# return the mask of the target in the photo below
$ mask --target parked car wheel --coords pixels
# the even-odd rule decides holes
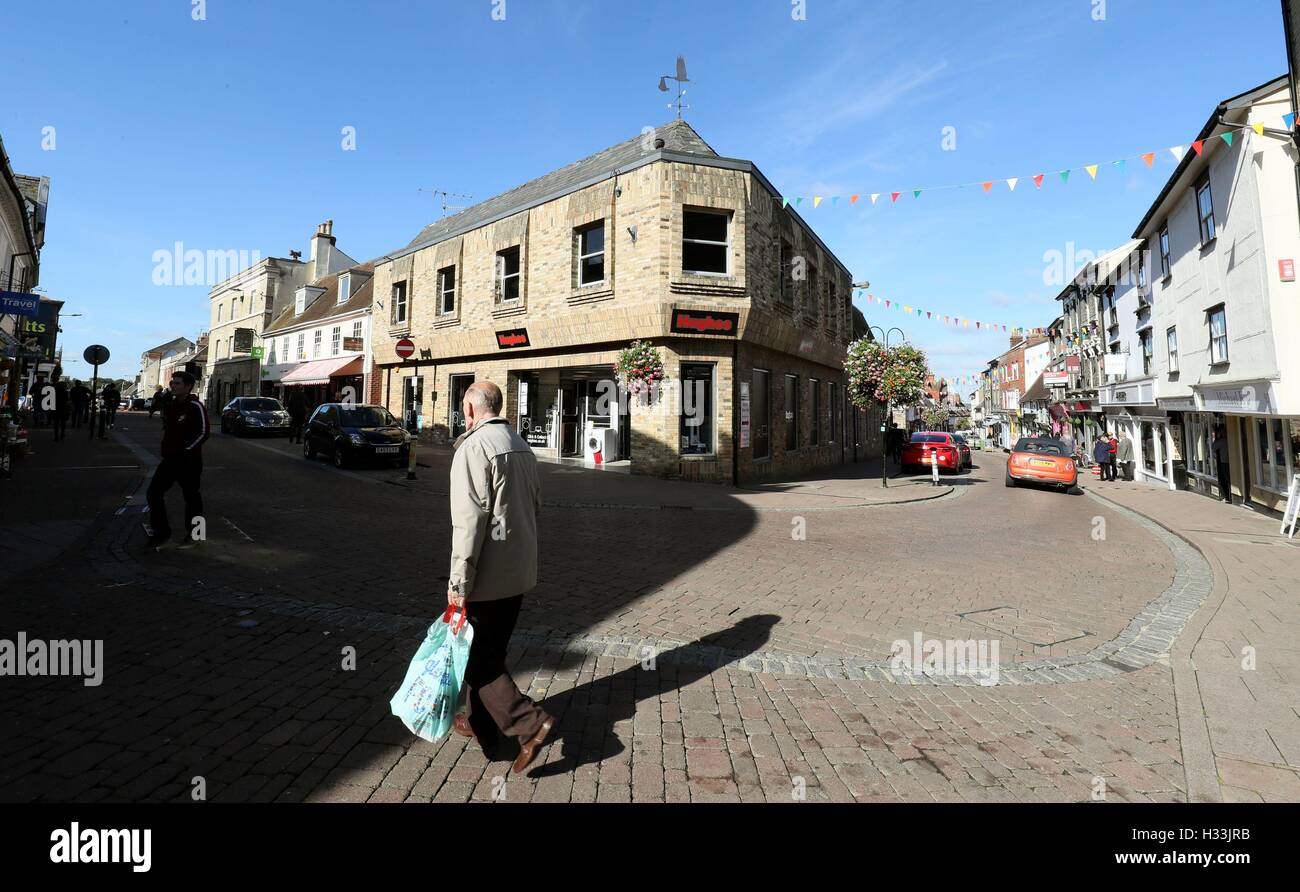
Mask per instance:
[[[1008,472],[1005,477],[1005,486],[1012,488],[1016,487],[1017,482]]]
[[[302,442],[303,444],[303,457],[310,460],[315,458],[316,451],[312,445],[309,437],[304,437]]]
[[[347,467],[347,458],[345,450],[341,444],[336,443],[334,447],[332,459],[335,467],[339,469],[343,469]]]

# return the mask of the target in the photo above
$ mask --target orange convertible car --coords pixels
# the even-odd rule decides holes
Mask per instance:
[[[1067,491],[1077,492],[1078,472],[1073,456],[1068,454],[1065,444],[1059,440],[1048,438],[1021,438],[1016,443],[1007,461],[1005,486],[1014,487],[1022,482],[1052,485]]]

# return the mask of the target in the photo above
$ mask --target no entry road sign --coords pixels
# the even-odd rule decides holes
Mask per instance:
[[[408,358],[414,354],[415,350],[415,343],[409,338],[400,338],[395,345],[395,351],[398,357],[402,359]]]

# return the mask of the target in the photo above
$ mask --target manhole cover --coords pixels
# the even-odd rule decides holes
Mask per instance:
[[[1091,634],[1086,630],[1075,628],[1018,608],[1004,606],[965,612],[957,616],[1005,637],[1012,638],[1039,647],[1047,647],[1079,639]]]

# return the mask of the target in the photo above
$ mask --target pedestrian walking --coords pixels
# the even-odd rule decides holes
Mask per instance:
[[[50,424],[50,413],[45,407],[43,397],[48,382],[43,375],[37,377],[29,391],[30,405],[33,416],[33,427],[44,427]]]
[[[69,392],[65,382],[61,381],[61,371],[56,368],[51,374],[49,382],[44,387],[40,401],[47,414],[54,432],[55,442],[66,438],[67,421],[70,410]]]
[[[169,383],[174,397],[163,409],[163,435],[161,445],[161,460],[149,485],[146,496],[150,514],[148,545],[158,547],[169,541],[172,535],[166,512],[165,497],[173,483],[179,483],[184,497],[186,528],[184,548],[196,544],[193,534],[195,518],[202,516],[200,481],[202,470],[202,446],[210,434],[206,408],[193,393],[196,378],[188,372],[177,371]]]
[[[73,429],[78,428],[87,420],[91,394],[89,389],[80,380],[74,380],[73,386],[69,392],[69,397],[71,402],[72,424]]]
[[[121,401],[121,394],[114,382],[109,382],[101,391],[103,407],[99,420],[99,437],[102,439],[106,438],[105,430],[113,428],[115,424],[115,416]]]
[[[452,724],[459,735],[476,738],[487,751],[500,733],[517,738],[521,748],[512,768],[516,774],[525,770],[553,731],[556,720],[520,691],[506,668],[507,647],[526,593],[535,587],[537,579],[537,517],[540,506],[540,482],[535,457],[527,444],[499,414],[504,399],[498,385],[484,379],[467,388],[461,407],[467,430],[456,439],[450,475],[450,500],[452,520],[452,551],[447,603],[462,606],[475,633],[466,668],[467,709]]]
[[[1114,482],[1117,478],[1117,461],[1118,439],[1112,432],[1108,439],[1108,459],[1109,479]]]
[[[306,402],[299,388],[295,388],[288,399],[287,408],[290,418],[289,443],[302,442],[302,435],[303,425],[307,416],[307,409]]]
[[[1215,437],[1212,445],[1212,449],[1216,466],[1218,483],[1220,495],[1225,503],[1232,505],[1230,468],[1229,463],[1229,448],[1225,430],[1222,425],[1215,429]]]
[[[889,454],[892,461],[897,465],[901,465],[901,457],[904,446],[905,439],[905,432],[898,428],[896,422],[891,421],[887,435],[887,445]]]
[[[1133,466],[1133,443],[1126,430],[1121,430],[1117,445],[1116,457],[1122,469],[1124,481],[1132,481],[1134,477]]]
[[[1093,456],[1094,460],[1100,467],[1100,480],[1106,480],[1113,479],[1109,476],[1108,467],[1111,467],[1110,462],[1110,445],[1104,434],[1099,434],[1094,444],[1093,451]]]
[[[155,411],[161,411],[162,405],[163,389],[158,387],[150,401],[149,406],[149,416],[151,420],[154,415]]]

